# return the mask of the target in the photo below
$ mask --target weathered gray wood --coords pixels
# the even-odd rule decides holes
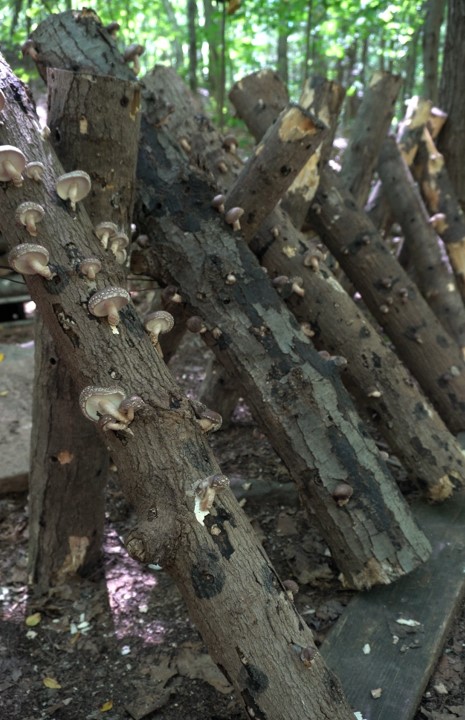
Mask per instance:
[[[252,74],[246,79],[248,91],[244,96],[242,84],[245,79],[241,80],[234,84],[229,93],[229,98],[237,110],[239,117],[246,119],[248,127],[253,126],[256,117],[259,124],[265,123],[267,128],[271,125],[279,114],[289,101],[288,91],[279,74],[269,68]],[[243,106],[240,101],[248,95],[249,91],[254,100],[252,105],[247,101]],[[262,87],[266,87],[266,101],[262,97]],[[252,134],[255,135],[252,129]]]
[[[354,598],[322,646],[322,653],[329,665],[340,677],[347,696],[354,709],[360,711],[366,720],[410,720],[414,717],[426,685],[450,630],[451,623],[460,607],[465,593],[463,528],[465,521],[465,492],[439,507],[417,504],[414,509],[416,517],[432,543],[433,554],[426,564],[388,588],[375,588]],[[419,624],[412,627],[396,623],[401,618],[414,621]],[[376,699],[371,696],[371,690],[382,689],[382,695]],[[368,644],[371,652],[365,654],[363,649]]]

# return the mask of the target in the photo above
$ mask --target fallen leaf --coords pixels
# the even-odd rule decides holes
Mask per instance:
[[[99,708],[101,713],[111,710],[113,707],[113,702],[112,700],[108,700]]]
[[[59,689],[62,687],[58,682],[57,680],[51,677],[47,677],[43,679],[43,684],[48,688],[55,689]]]
[[[42,613],[38,612],[31,615],[26,618],[25,623],[28,627],[33,627],[37,625],[41,622],[41,614]]]

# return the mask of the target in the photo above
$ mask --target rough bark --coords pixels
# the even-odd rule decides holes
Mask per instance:
[[[295,179],[308,159],[319,147],[327,130],[326,125],[298,105],[291,104],[281,112],[257,146],[244,167],[233,187],[227,193],[225,205],[226,211],[247,205],[248,211],[240,218],[240,227],[244,238],[249,241]]]
[[[345,95],[345,89],[337,83],[315,75],[305,83],[299,102],[301,106],[327,125],[328,131],[325,138],[312,156],[308,159],[303,168],[293,182],[282,201],[281,206],[292,218],[294,225],[299,229],[304,223],[308,207],[313,197],[319,182],[319,168],[329,159],[336,130],[338,117]],[[242,92],[247,94],[248,90],[247,77],[243,79]]]
[[[24,89],[5,63],[0,59],[0,86],[8,102],[2,114],[8,121],[0,127],[0,142],[17,146],[29,156],[47,163],[48,172],[43,186],[27,182],[20,188],[3,185],[0,232],[8,235],[11,247],[23,239],[23,231],[15,224],[14,213],[19,201],[40,199],[48,208],[43,230],[56,276],[49,282],[37,277],[28,277],[28,286],[50,331],[79,388],[90,383],[103,386],[120,382],[128,392],[139,392],[147,405],[132,424],[133,435],[109,431],[106,438],[126,495],[135,508],[137,525],[125,540],[130,553],[144,562],[160,562],[175,578],[185,598],[192,619],[196,622],[212,655],[232,683],[249,717],[289,720],[299,716],[303,706],[314,719],[348,720],[353,716],[333,675],[328,671],[313,644],[311,634],[289,600],[244,515],[228,488],[218,497],[204,523],[198,521],[194,512],[195,483],[219,472],[187,398],[183,397],[148,337],[131,305],[121,311],[119,336],[111,332],[105,320],[92,317],[87,311],[88,285],[75,272],[76,256],[90,254],[96,246],[89,217],[80,206],[74,216],[54,192],[54,178],[63,173],[53,151],[37,133],[36,120]],[[118,280],[118,271],[111,257],[106,257],[104,272],[97,285],[110,285]],[[309,667],[301,650],[308,647],[313,658]]]
[[[418,182],[425,203],[431,218],[446,248],[457,282],[462,298],[465,303],[465,217],[452,184],[444,159],[437,149],[434,142],[428,132],[425,132],[414,166],[414,174]]]
[[[287,90],[278,74],[271,69],[257,71],[247,77],[248,94],[244,95],[242,88],[243,79],[234,84],[229,93],[229,98],[236,109],[237,114],[244,120],[254,136],[257,136],[254,129],[255,123],[260,127],[265,122],[267,129],[274,122],[282,110],[290,102]],[[262,87],[266,88],[266,102],[262,97]],[[256,101],[252,104],[248,103],[249,94]],[[259,137],[264,134],[259,132]],[[243,102],[244,97],[247,101]]]
[[[238,385],[237,380],[231,377],[222,365],[212,356],[207,364],[205,378],[200,389],[200,400],[208,407],[213,408],[223,417],[222,429],[229,426],[231,417],[237,404],[241,389]]]
[[[375,73],[371,79],[365,93],[353,126],[349,143],[344,153],[342,161],[341,178],[359,206],[363,208],[368,198],[372,176],[377,162],[380,148],[388,130],[393,116],[395,103],[401,84],[401,77],[387,73]]]
[[[365,214],[357,208],[356,204],[338,176],[328,167],[321,174],[320,184],[309,213],[309,220],[350,279],[361,294],[366,305],[394,344],[398,354],[435,406],[447,426],[455,433],[465,428],[465,369],[459,348],[443,328],[416,287],[390,252]]]
[[[438,146],[444,157],[451,181],[462,209],[465,210],[465,165],[462,160],[465,155],[465,75],[462,70],[465,65],[465,44],[463,40],[465,33],[465,5],[463,0],[449,0],[448,7],[447,28],[444,49],[442,72],[439,97],[441,107],[448,115],[448,119],[440,135]]]
[[[391,136],[384,141],[379,158],[378,171],[394,217],[399,223],[403,232],[409,258],[415,269],[416,284],[442,325],[464,351],[465,347],[465,309],[450,266],[440,248],[438,236],[430,222],[418,189],[395,141]]]
[[[441,26],[443,21],[446,0],[426,0],[426,12],[422,35],[423,73],[423,93],[425,97],[430,99],[434,105],[438,103],[438,80],[439,50]]]
[[[286,86],[288,83],[288,37],[289,33],[287,26],[279,29],[277,45],[277,70]]]

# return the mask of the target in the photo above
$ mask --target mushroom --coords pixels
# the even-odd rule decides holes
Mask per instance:
[[[0,112],[2,111],[5,106],[6,102],[6,98],[2,90],[0,90]]]
[[[169,312],[161,310],[160,311],[156,311],[147,315],[144,320],[144,327],[149,332],[152,343],[161,355],[161,351],[158,338],[160,334],[164,334],[170,331],[174,325],[174,318]]]
[[[2,145],[0,148],[0,181],[5,182],[12,181],[16,187],[20,187],[23,182],[22,172],[24,169],[26,163],[26,159],[23,153],[16,147],[8,145]]]
[[[194,509],[197,520],[204,525],[204,517],[208,515],[213,503],[216,493],[229,486],[230,483],[228,478],[220,473],[217,473],[194,483],[195,501],[195,507]]]
[[[339,507],[342,507],[348,503],[353,494],[353,487],[346,483],[342,482],[337,484],[332,493],[332,497],[336,502]]]
[[[119,409],[125,416],[127,420],[127,424],[130,424],[134,420],[135,412],[143,408],[146,404],[140,396],[136,395],[131,395],[123,400],[120,404]]]
[[[79,403],[82,413],[89,419],[94,422],[98,422],[101,417],[108,415],[114,420],[120,422],[126,427],[128,423],[126,416],[119,410],[120,403],[125,399],[126,393],[121,387],[117,386],[102,387],[98,386],[86,386],[81,392],[79,398]]]
[[[141,44],[133,43],[124,51],[123,58],[126,63],[133,62],[133,69],[135,76],[139,73],[141,68],[139,58],[144,52],[144,48]]]
[[[197,423],[204,432],[214,432],[220,429],[222,424],[222,416],[218,413],[208,408],[200,401],[191,399],[191,404],[195,414]]]
[[[16,211],[15,216],[17,222],[25,226],[29,234],[35,237],[37,233],[36,223],[40,222],[44,216],[45,212],[42,206],[33,202],[24,202],[19,205]]]
[[[201,334],[206,332],[207,328],[205,324],[202,319],[198,316],[193,315],[189,317],[186,321],[186,327],[189,331],[193,333],[197,333]]]
[[[224,137],[222,144],[223,148],[228,152],[232,154],[235,154],[237,150],[237,144],[238,146],[237,140],[235,136],[231,134],[229,134]]]
[[[29,38],[29,39],[25,41],[21,47],[23,57],[29,55],[35,63],[38,59],[38,53],[36,49],[35,44],[33,40]]]
[[[130,296],[128,291],[123,288],[115,287],[111,286],[95,293],[91,297],[88,302],[88,308],[90,313],[97,317],[106,317],[113,334],[119,334],[117,327],[119,320],[119,311],[130,302]]]
[[[8,263],[15,271],[24,275],[32,275],[37,274],[49,280],[53,279],[54,275],[48,266],[49,258],[48,250],[44,247],[36,244],[25,243],[17,246],[11,250],[8,256]]]
[[[171,303],[179,304],[183,302],[183,297],[179,294],[177,286],[169,285],[162,290],[161,295],[162,300],[164,305],[167,306]]]
[[[111,430],[116,431],[122,431],[127,433],[133,436],[133,432],[127,427],[127,423],[117,420],[110,414],[104,414],[99,418],[98,423],[99,428],[106,432]]]
[[[71,210],[76,211],[76,203],[86,197],[90,191],[91,187],[91,178],[85,171],[75,170],[75,171],[67,173],[59,177],[56,182],[56,189],[57,193],[61,199],[70,201]]]
[[[234,207],[226,212],[225,217],[226,222],[232,226],[233,231],[241,230],[240,219],[244,213],[243,209],[239,207]]]
[[[108,221],[103,221],[97,225],[94,229],[95,234],[100,241],[104,249],[107,249],[109,240],[117,234],[118,230],[117,226],[115,223]]]
[[[109,241],[110,243],[110,249],[114,256],[116,260],[119,264],[124,264],[127,256],[126,248],[128,247],[129,243],[129,238],[125,233],[120,231],[111,237]]]
[[[105,26],[105,30],[115,39],[120,28],[120,24],[118,22],[114,21],[109,23],[109,24]]]
[[[215,196],[214,197],[211,204],[211,205],[218,210],[219,213],[224,213],[225,211],[225,207],[224,203],[226,198],[223,194],[219,194]]]
[[[38,161],[34,161],[26,164],[24,174],[29,178],[39,183],[42,179],[45,171],[45,167],[43,163]]]
[[[80,262],[78,267],[79,271],[91,281],[94,281],[97,273],[100,272],[102,266],[101,261],[97,258],[93,257],[89,257],[84,259]]]
[[[298,295],[302,298],[305,294],[305,290],[303,287],[303,278],[297,276],[290,279],[291,287],[291,291]]]

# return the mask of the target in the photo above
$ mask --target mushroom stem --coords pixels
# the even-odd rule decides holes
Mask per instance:
[[[30,262],[30,267],[34,270],[36,274],[43,276],[46,280],[52,280],[55,275],[50,269],[47,265],[44,265],[39,261],[34,260]]]
[[[6,169],[10,176],[14,185],[17,187],[21,187],[23,183],[23,178],[20,172],[16,168],[10,161],[6,160],[4,163],[4,168]]]
[[[111,328],[112,333],[115,334],[119,334],[119,331],[117,327],[116,327],[119,323],[119,314],[118,309],[115,308],[109,312],[108,317],[107,315],[107,320]]]
[[[73,212],[76,210],[76,202],[78,193],[77,191],[77,187],[76,185],[72,185],[69,189],[68,194],[68,196],[70,203],[71,208]]]

